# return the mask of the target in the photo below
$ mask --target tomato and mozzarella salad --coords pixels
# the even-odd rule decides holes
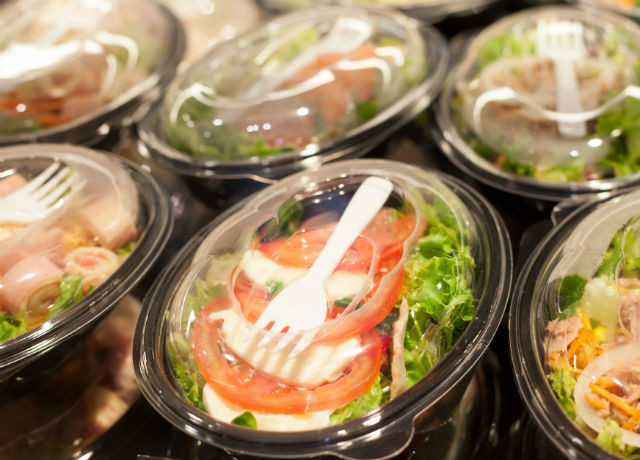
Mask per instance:
[[[167,141],[173,148],[199,158],[223,160],[235,160],[299,150],[341,138],[352,130],[374,118],[419,84],[427,72],[424,40],[420,33],[395,18],[355,9],[320,8],[279,18],[256,30],[223,44],[189,68],[174,83],[163,105],[163,118]],[[343,47],[339,38],[340,34],[353,37],[353,45]]]
[[[326,319],[316,330],[312,343],[296,356],[291,355],[296,341],[279,349],[277,340],[258,346],[266,330],[259,330],[253,325],[272,299],[289,283],[306,273],[317,257],[337,224],[338,216],[335,212],[326,212],[304,219],[301,204],[288,203],[291,219],[274,234],[271,224],[257,231],[249,248],[235,258],[227,279],[217,279],[212,274],[229,261],[213,260],[205,277],[196,281],[196,294],[188,299],[191,311],[182,313],[194,320],[189,327],[188,347],[175,340],[169,346],[169,355],[177,382],[188,400],[218,420],[270,431],[300,431],[330,426],[367,413],[404,391],[427,374],[455,343],[475,314],[475,302],[472,294],[474,262],[464,235],[446,210],[421,202],[420,210],[383,207],[356,239],[325,283],[327,296]]]
[[[68,174],[75,176],[75,185],[60,199],[61,206],[47,216],[31,223],[0,221],[0,341],[8,340],[39,325],[70,307],[107,280],[119,267],[135,246],[138,235],[137,225],[138,201],[136,186],[124,170],[114,162],[102,160],[77,159],[70,155],[61,157],[70,168]],[[32,171],[24,160],[10,160],[6,174],[0,174],[0,199],[20,190],[41,171]],[[43,156],[32,161],[52,163],[54,158]]]

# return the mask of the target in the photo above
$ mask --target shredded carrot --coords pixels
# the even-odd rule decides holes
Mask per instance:
[[[579,368],[571,365],[560,362],[551,362],[551,367],[555,369],[563,369],[573,373],[577,375],[580,375],[582,371],[583,370]]]
[[[581,309],[578,309],[578,313],[581,319],[583,326],[586,330],[590,330],[592,329],[590,321],[588,314]]]
[[[622,425],[622,428],[628,430],[633,430],[637,424],[640,419],[640,410],[638,410],[629,420]]]
[[[590,396],[587,394],[585,394],[585,398],[594,408],[599,409],[606,409],[608,408],[608,404],[607,404],[602,401]]]
[[[499,155],[495,162],[496,167],[502,169],[504,163],[506,159],[505,155]]]
[[[608,400],[612,404],[624,412],[631,416],[635,416],[638,411],[633,408],[625,401],[621,398],[614,394],[604,389],[593,383],[589,383],[589,388],[596,394]]]
[[[616,382],[611,378],[605,375],[603,375],[597,380],[596,384],[601,387],[608,390],[609,388],[616,387],[618,386]]]

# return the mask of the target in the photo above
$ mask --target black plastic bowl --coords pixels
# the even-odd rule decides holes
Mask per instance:
[[[109,155],[109,160],[119,164],[127,171],[137,187],[139,200],[138,227],[139,240],[136,247],[115,273],[82,300],[50,320],[12,339],[0,343],[0,405],[15,395],[28,390],[32,383],[36,383],[40,376],[51,373],[82,348],[82,342],[103,317],[113,309],[123,297],[132,291],[158,258],[170,236],[173,226],[171,210],[168,199],[156,181],[139,167],[131,162]],[[42,152],[63,152],[90,158],[103,158],[106,154],[84,148],[61,144],[40,144],[34,145],[0,148],[0,169],[9,169],[13,166],[37,160]]]
[[[207,225],[191,239],[159,276],[145,298],[134,341],[133,357],[141,390],[154,408],[173,425],[199,440],[236,454],[272,458],[307,458],[325,455],[353,459],[391,458],[407,449],[416,433],[446,422],[458,406],[476,367],[497,330],[506,307],[511,281],[512,258],[509,239],[503,222],[488,202],[474,190],[459,180],[435,171],[423,172],[414,167],[386,160],[351,160],[324,167],[328,178],[341,171],[340,181],[361,180],[366,171],[418,171],[433,180],[434,176],[459,199],[470,219],[469,223],[477,232],[478,245],[475,249],[477,272],[475,276],[474,296],[477,300],[477,313],[460,339],[429,374],[400,396],[359,418],[322,429],[293,432],[275,432],[255,430],[218,421],[188,402],[175,381],[167,347],[170,301],[189,270],[194,256],[206,237],[220,224],[243,208],[246,201],[238,203]],[[314,172],[302,172],[284,180],[275,187],[285,188],[299,180],[312,180]],[[272,186],[263,193],[271,192]]]

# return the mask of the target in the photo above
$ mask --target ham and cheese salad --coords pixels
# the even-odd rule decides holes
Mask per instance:
[[[515,14],[498,21],[474,38],[447,84],[445,101],[440,109],[449,112],[452,127],[471,162],[495,175],[513,174],[537,180],[563,183],[610,179],[630,175],[640,171],[640,153],[638,113],[640,109],[640,75],[638,71],[640,28],[635,24],[617,16],[569,7],[543,7]],[[571,134],[561,129],[562,113],[558,107],[558,85],[555,61],[538,48],[538,22],[570,21],[582,27],[583,55],[573,61],[583,118],[575,122],[584,125],[584,134]]]
[[[596,273],[588,278],[578,273],[565,276],[560,283],[558,310],[560,314],[546,325],[545,348],[545,362],[548,367],[548,379],[563,408],[569,417],[587,427],[599,444],[620,456],[635,458],[640,451],[640,263],[638,256],[640,247],[640,218],[636,217],[626,223],[615,233]]]
[[[324,7],[289,14],[278,18],[219,46],[189,68],[173,82],[161,106],[162,129],[166,134],[166,142],[174,149],[200,159],[215,160],[240,160],[302,150],[305,156],[315,153],[321,146],[341,139],[396,104],[411,112],[410,106],[421,101],[425,79],[445,62],[434,62],[428,66],[426,58],[435,44],[427,44],[419,25],[398,13],[368,11],[352,8]],[[408,94],[417,91],[410,100]]]
[[[56,161],[69,167],[78,184],[63,200],[62,206],[44,219],[28,224],[0,221],[0,341],[8,340],[41,324],[70,307],[104,282],[116,271],[134,247],[138,236],[137,224],[138,196],[136,187],[127,172],[115,162],[96,154],[58,153],[50,149],[31,158],[6,162],[2,165],[8,168],[0,172],[0,199],[24,187],[30,180]]]
[[[116,101],[129,101],[133,96],[131,90],[159,69],[171,47],[168,29],[168,15],[154,3],[146,0],[12,0],[4,3],[0,8],[0,139],[24,133],[36,133],[62,126],[94,115]]]
[[[476,303],[473,294],[475,264],[462,218],[443,197],[426,197],[413,185],[405,196],[394,193],[353,243],[325,284],[328,301],[325,321],[316,329],[313,341],[301,354],[291,356],[295,341],[279,350],[278,340],[258,346],[266,331],[252,325],[275,296],[292,281],[305,274],[328,240],[358,183],[338,178],[280,203],[275,216],[258,226],[240,225],[241,217],[231,218],[208,235],[194,258],[194,269],[178,292],[178,308],[171,310],[168,352],[175,379],[185,398],[217,420],[270,431],[305,431],[334,425],[367,413],[399,395],[423,378],[455,344],[475,315]],[[273,208],[274,201],[264,205]]]

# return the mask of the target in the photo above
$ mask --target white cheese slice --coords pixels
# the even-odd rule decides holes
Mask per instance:
[[[289,357],[295,342],[276,352],[274,350],[278,343],[277,339],[261,347],[256,347],[262,336],[258,333],[251,340],[244,340],[249,335],[250,329],[247,322],[232,310],[228,309],[213,313],[209,317],[210,322],[223,318],[222,332],[222,339],[225,345],[232,352],[255,368],[284,382],[307,387],[315,387],[323,383],[333,381],[340,377],[348,365],[361,352],[361,345],[358,337],[353,337],[333,346],[313,343],[294,358]]]
[[[297,415],[279,414],[267,414],[251,411],[256,420],[258,429],[272,431],[298,431],[316,429],[325,427],[329,425],[329,420],[332,410],[327,410]],[[246,410],[220,397],[209,385],[205,385],[203,391],[203,400],[206,410],[211,416],[220,421],[229,423],[234,419],[245,412]]]
[[[269,288],[268,282],[279,282],[285,285],[307,273],[307,269],[284,266],[273,261],[266,257],[258,250],[254,250],[245,252],[241,262],[241,269],[253,283],[262,286]],[[329,278],[326,283],[327,294],[330,300],[335,300],[355,297],[360,291],[367,279],[367,274],[340,270],[332,274]]]

